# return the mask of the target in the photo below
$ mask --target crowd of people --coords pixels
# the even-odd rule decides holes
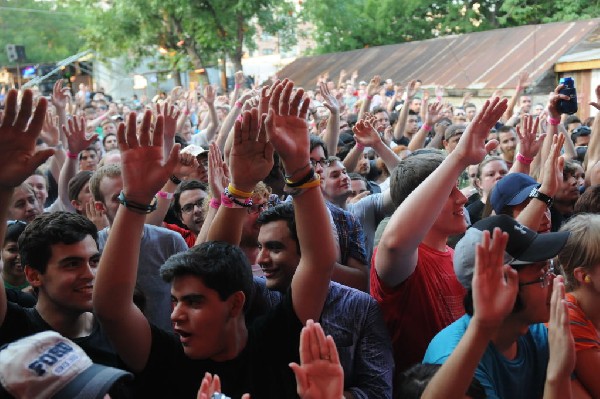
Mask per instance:
[[[362,398],[600,398],[600,384],[593,374],[600,361],[600,177],[600,118],[580,119],[561,113],[561,102],[569,100],[558,85],[543,104],[533,104],[525,90],[528,77],[522,74],[510,99],[498,92],[477,106],[468,95],[454,105],[444,97],[444,88],[427,89],[420,81],[406,82],[406,87],[375,75],[368,83],[342,71],[338,83],[322,75],[314,89],[297,87],[287,79],[248,89],[243,73],[237,72],[233,92],[222,96],[209,84],[199,91],[176,88],[155,98],[116,103],[104,92],[90,94],[83,85],[76,94],[58,80],[49,99],[28,90],[7,92],[2,105],[0,128],[0,236],[2,251],[0,313],[0,396],[22,398],[59,397],[288,398],[319,399]],[[600,110],[600,85],[591,105]]]

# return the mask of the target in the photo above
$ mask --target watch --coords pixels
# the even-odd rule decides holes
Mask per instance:
[[[536,188],[534,186],[528,196],[528,198],[534,198],[539,200],[543,202],[548,206],[546,207],[551,207],[553,203],[553,198],[541,192]]]

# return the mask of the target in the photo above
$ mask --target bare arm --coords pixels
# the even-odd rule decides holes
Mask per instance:
[[[55,152],[52,148],[36,152],[35,143],[41,131],[47,108],[47,100],[41,97],[32,116],[33,103],[31,90],[24,90],[20,105],[17,104],[17,90],[10,90],[6,97],[5,106],[0,125],[0,242],[4,242],[7,224],[8,212],[14,189],[33,173],[36,168],[43,163]],[[7,301],[3,282],[0,275],[0,326],[2,326],[6,315]]]
[[[409,111],[409,102],[413,99],[416,92],[416,82],[417,81],[413,80],[408,83],[406,94],[406,99],[396,123],[393,136],[395,140],[400,140],[404,135],[404,133]]]
[[[586,156],[587,158],[587,163],[585,166],[587,176],[587,170],[590,170],[600,159],[600,112],[599,112],[597,112],[595,117],[587,152]],[[596,102],[592,102],[589,104],[593,106],[599,111],[600,111],[600,85],[598,85],[595,90],[596,94]]]
[[[364,146],[357,143],[348,153],[344,159],[343,162],[344,167],[349,171],[354,171],[359,161],[363,156],[363,152]]]
[[[527,86],[527,81],[530,75],[524,71],[519,74],[517,86],[513,95],[508,102],[508,106],[503,118],[504,121],[508,121],[513,116],[514,110],[517,100],[523,91]]]
[[[337,154],[337,148],[340,131],[340,105],[335,97],[328,91],[326,83],[320,83],[319,88],[324,100],[324,105],[330,112],[325,132],[323,138],[325,144],[327,148],[328,154]]]
[[[356,142],[364,147],[372,147],[382,160],[390,171],[396,167],[400,161],[400,159],[382,140],[378,132],[373,128],[372,123],[368,120],[359,120],[357,124],[353,127],[353,131],[355,134],[355,138]],[[356,145],[353,150],[357,147]]]
[[[365,98],[363,98],[363,102],[361,108],[357,117],[360,119],[364,118],[365,114],[370,111],[370,107],[372,98],[378,93],[381,80],[381,76],[377,75],[372,78],[367,87],[367,92]]]
[[[536,137],[539,126],[539,118],[534,120],[530,115],[525,115],[520,125],[516,129],[519,140],[519,153],[521,157],[517,156],[509,172],[510,173],[519,173],[530,174],[530,165],[539,153],[544,140],[545,134],[541,134],[539,138]]]
[[[145,214],[120,205],[105,246],[96,277],[93,300],[95,313],[120,357],[131,370],[138,372],[144,369],[148,360],[152,342],[149,322],[132,300],[136,280],[140,246]],[[122,158],[123,193],[127,200],[139,204],[149,204],[156,193],[171,174],[177,161],[178,145],[174,147],[166,164],[162,163],[163,116],[159,114],[151,137],[150,129],[151,121],[151,111],[146,111],[140,130],[139,141],[136,135],[136,114],[131,112],[128,119],[127,133],[123,124],[119,126],[117,135]]]
[[[425,115],[423,119],[425,122],[409,143],[408,148],[410,151],[414,151],[418,149],[423,148],[426,139],[429,132],[435,125],[443,116],[440,112],[442,108],[442,103],[437,102],[427,106]]]
[[[477,164],[497,145],[496,141],[485,143],[489,130],[498,120],[506,108],[506,102],[496,98],[491,101],[487,101],[482,110],[473,120],[461,138],[457,147],[427,179],[422,183],[401,203],[392,216],[380,240],[375,266],[378,275],[387,286],[394,287],[401,283],[414,272],[418,259],[418,246],[426,237],[452,192],[456,189],[457,178],[468,165]]]

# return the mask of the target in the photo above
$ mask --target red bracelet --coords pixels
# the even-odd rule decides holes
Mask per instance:
[[[373,96],[367,95],[366,98],[370,100],[374,99],[373,98]]]
[[[549,116],[547,117],[547,121],[550,125],[555,126],[560,124],[560,118],[553,118]]]
[[[242,85],[241,84],[237,84],[236,82],[235,87],[237,89],[241,88]]]
[[[241,108],[242,108],[243,105],[240,101],[236,101],[235,104],[236,107]]]
[[[67,157],[71,159],[77,159],[78,157],[78,153],[71,153],[68,149],[66,152]]]
[[[169,192],[159,191],[157,194],[158,197],[169,200],[173,199],[174,195],[174,193]]]
[[[357,142],[355,146],[359,151],[363,151],[365,147],[360,143]]]
[[[430,125],[426,124],[425,124],[422,126],[423,130],[424,130],[428,132],[432,130],[432,127]]]
[[[516,158],[519,162],[523,164],[528,165],[532,163],[534,159],[526,157],[520,153],[518,153],[516,157]]]
[[[209,201],[209,206],[214,209],[218,209],[220,207],[221,203],[221,202],[220,198],[212,198],[210,202]]]

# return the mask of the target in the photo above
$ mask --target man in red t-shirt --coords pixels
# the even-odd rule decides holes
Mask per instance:
[[[207,185],[197,180],[185,180],[178,188],[174,194],[172,207],[175,214],[187,228],[183,228],[175,224],[169,224],[165,223],[164,227],[180,233],[190,248],[195,245],[196,238],[201,228],[205,218],[205,213],[204,200],[208,195]]]
[[[506,100],[501,101],[497,98],[488,102],[467,128],[454,151],[445,158],[439,152],[428,152],[409,156],[395,169],[391,178],[391,192],[394,203],[399,205],[387,225],[372,259],[371,278],[371,293],[381,306],[392,338],[397,373],[422,360],[429,342],[437,332],[464,314],[462,302],[465,292],[454,274],[452,259],[453,250],[445,244],[448,237],[465,231],[467,226],[464,214],[466,199],[456,185],[458,177],[467,166],[481,162],[485,155],[497,145],[497,141],[485,142],[490,130],[506,110]]]

